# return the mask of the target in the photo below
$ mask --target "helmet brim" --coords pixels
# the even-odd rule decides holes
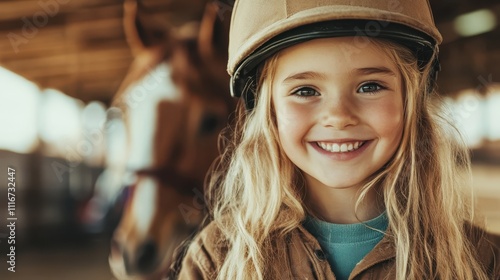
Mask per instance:
[[[433,63],[431,77],[433,83],[439,70],[439,62],[434,54],[437,51],[436,42],[431,36],[402,24],[387,22],[374,26],[373,30],[367,29],[371,21],[365,20],[334,20],[304,25],[284,32],[270,39],[258,48],[239,64],[231,78],[231,95],[234,97],[243,97],[247,109],[252,109],[254,106],[254,95],[257,87],[256,80],[257,70],[260,64],[273,55],[285,48],[304,42],[315,39],[334,37],[350,37],[361,36],[376,39],[383,39],[392,41],[410,49],[416,57],[418,61],[418,66],[422,69],[429,63]]]

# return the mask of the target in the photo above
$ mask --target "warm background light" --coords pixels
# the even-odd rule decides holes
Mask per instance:
[[[464,37],[472,36],[484,33],[493,30],[497,24],[497,20],[495,14],[490,10],[486,9],[483,9],[475,11],[469,13],[458,16],[454,21],[454,27],[457,33]]]
[[[40,97],[40,93],[39,89],[35,84],[12,72],[0,67],[0,127],[1,131],[0,142],[0,149],[6,149],[21,153],[27,153],[33,150],[37,142],[37,123],[38,105]]]

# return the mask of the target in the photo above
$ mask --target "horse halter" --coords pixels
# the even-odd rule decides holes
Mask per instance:
[[[152,168],[140,169],[133,172],[137,175],[142,176],[151,177],[157,180],[164,187],[173,189],[180,194],[185,195],[193,195],[194,193],[193,189],[197,189],[203,192],[203,181],[197,180],[187,175],[181,174],[177,172],[172,168],[165,168],[159,167],[157,168]],[[186,186],[193,186],[190,188],[186,188]]]

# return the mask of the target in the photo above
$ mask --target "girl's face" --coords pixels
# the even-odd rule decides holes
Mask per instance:
[[[292,46],[281,52],[278,58],[275,78],[272,87],[272,100],[276,114],[280,143],[284,151],[293,163],[303,171],[309,188],[320,188],[324,186],[338,189],[356,187],[385,164],[395,152],[401,139],[403,123],[403,93],[400,73],[391,58],[372,43],[364,41],[360,47],[360,41],[350,37],[318,39]]]

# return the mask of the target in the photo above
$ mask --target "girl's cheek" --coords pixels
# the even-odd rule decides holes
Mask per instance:
[[[312,117],[307,109],[305,105],[298,104],[291,102],[284,102],[276,105],[276,113],[278,124],[278,126],[284,129],[287,128],[289,129],[295,126],[300,126],[301,123],[305,122]]]
[[[393,134],[395,138],[399,135],[403,125],[403,111],[402,104],[396,100],[391,102],[385,102],[372,107],[366,110],[368,113],[365,118],[378,128],[382,134]]]

